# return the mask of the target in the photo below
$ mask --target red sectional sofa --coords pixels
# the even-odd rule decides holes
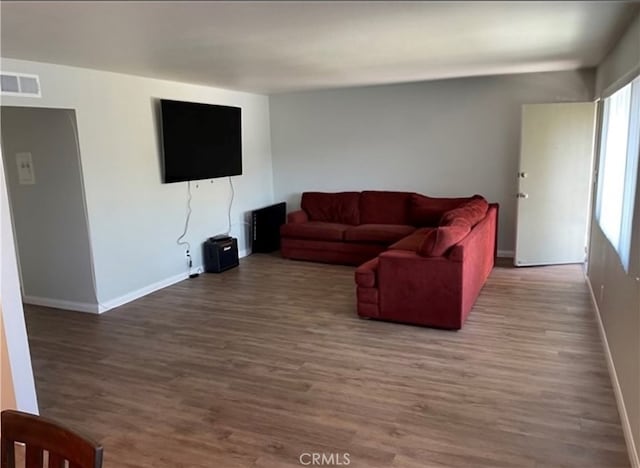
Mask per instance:
[[[408,192],[365,191],[333,193],[307,192],[302,194],[301,209],[288,215],[288,222],[281,227],[281,254],[286,258],[353,265],[359,265],[355,274],[357,289],[357,308],[359,316],[451,329],[460,329],[493,267],[496,251],[498,205],[489,203],[478,195],[467,198],[435,198]]]

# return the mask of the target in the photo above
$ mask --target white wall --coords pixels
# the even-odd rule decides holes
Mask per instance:
[[[337,191],[342,190],[380,189],[415,191],[434,196],[453,196],[483,194],[491,201],[500,203],[499,250],[513,251],[515,239],[515,218],[521,105],[527,103],[561,102],[590,100],[593,94],[594,71],[567,72],[497,76],[283,94],[271,96],[271,120],[275,199],[285,199],[293,209],[298,205],[301,192],[311,190]]]
[[[75,116],[73,110],[10,107],[2,106],[1,111],[1,125],[4,166],[11,207],[18,253],[23,292],[26,302],[48,301],[52,304],[67,305],[88,309],[95,308],[96,298],[92,278],[92,264],[81,170],[75,135]],[[23,152],[31,152],[35,176],[35,184],[20,184],[15,155]]]
[[[234,177],[236,194],[232,216],[233,225],[232,234],[239,238],[239,248],[245,253],[249,247],[248,229],[240,223],[244,221],[244,213],[273,202],[269,117],[269,99],[265,96],[79,68],[9,59],[3,59],[2,70],[36,74],[41,77],[42,99],[4,96],[2,104],[13,106],[29,106],[76,109],[91,242],[94,257],[98,300],[107,308],[182,277],[187,273],[184,249],[176,245],[176,239],[182,232],[186,211],[186,183],[162,184],[156,106],[159,98],[238,106],[242,108],[243,152],[243,175]],[[201,264],[201,244],[208,236],[227,231],[227,212],[230,193],[226,178],[194,184],[192,221],[187,239],[193,244],[194,265]]]
[[[21,299],[19,278],[16,260],[15,246],[12,229],[4,172],[0,160],[0,306],[3,321],[9,365],[17,409],[37,414],[38,408],[30,354]],[[0,150],[0,159],[4,158]]]
[[[590,245],[588,261],[588,276],[598,308],[604,335],[607,355],[631,458],[634,462],[636,467],[640,467],[640,282],[636,278],[640,273],[640,188],[636,187],[635,211],[632,236],[632,272],[628,275],[624,270],[618,255],[595,219],[592,220]],[[607,94],[640,73],[640,15],[638,15],[620,41],[598,68],[597,73],[598,95]],[[640,166],[637,180],[640,181]],[[594,207],[598,204],[596,195]]]

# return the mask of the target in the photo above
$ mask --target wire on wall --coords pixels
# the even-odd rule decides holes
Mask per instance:
[[[183,233],[177,238],[176,243],[181,246],[186,246],[186,253],[188,260],[189,273],[192,266],[192,261],[191,257],[190,252],[191,247],[189,242],[183,240],[187,233],[192,212],[191,202],[192,200],[191,184],[189,180],[187,183],[187,215],[186,215]]]
[[[231,177],[228,177],[231,192],[231,196],[228,209],[228,229],[226,233],[226,235],[230,235],[232,226],[231,219],[231,215],[232,205],[234,200],[235,192],[233,184],[232,179]]]

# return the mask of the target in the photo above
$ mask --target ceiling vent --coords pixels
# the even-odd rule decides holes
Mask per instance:
[[[37,75],[2,72],[0,75],[0,91],[2,95],[12,96],[35,97],[41,97],[40,83]]]

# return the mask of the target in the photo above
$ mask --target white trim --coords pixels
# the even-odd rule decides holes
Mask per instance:
[[[100,302],[99,304],[83,303],[30,296],[24,296],[23,300],[25,303],[61,309],[93,313],[101,314],[110,310],[128,303],[159,290],[175,284],[188,278],[188,274],[185,272],[165,279],[105,302]],[[192,271],[197,272],[204,272],[204,265],[193,266]],[[239,251],[239,258],[245,257],[249,254],[248,249],[243,249]]]
[[[149,285],[108,301],[100,303],[99,314],[128,303],[159,290],[175,284],[188,278],[188,274],[184,272]],[[199,271],[202,266],[195,266],[192,271]]]
[[[41,94],[26,93],[20,92],[16,92],[0,91],[0,95],[3,96],[21,97],[34,98],[42,98]]]
[[[628,453],[632,468],[640,468],[640,457],[636,448],[630,423],[624,401],[622,392],[616,371],[600,312],[589,277],[585,276],[594,308],[595,314],[600,336],[605,354],[608,369],[612,384],[620,418]]]
[[[95,314],[99,313],[98,306],[97,304],[62,300],[57,299],[40,297],[34,296],[24,295],[22,299],[24,303],[34,305],[54,308],[59,309],[68,310],[91,313]]]
[[[530,267],[543,266],[566,265],[581,265],[585,264],[585,259],[580,260],[568,261],[556,262],[558,261],[550,262],[529,262],[525,263],[519,262],[514,258],[514,265],[518,267]]]
[[[514,250],[497,250],[497,256],[501,258],[513,258],[515,254]]]

